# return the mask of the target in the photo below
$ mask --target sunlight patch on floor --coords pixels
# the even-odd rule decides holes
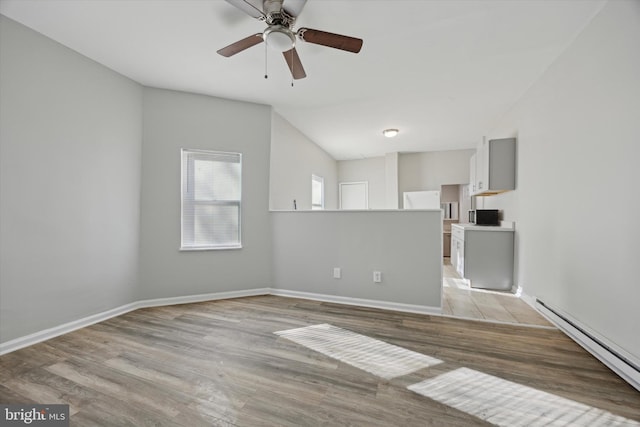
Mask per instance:
[[[327,324],[319,324],[306,327],[276,332],[274,333],[301,345],[385,379],[390,379],[411,373],[420,369],[442,363],[440,360],[375,339]]]
[[[461,289],[469,290],[470,288],[469,283],[468,281],[464,279],[460,279],[449,277],[444,277],[443,280],[443,286],[446,287]]]
[[[513,427],[522,426],[640,426],[638,422],[562,397],[467,368],[460,368],[407,387],[412,391],[496,425]]]

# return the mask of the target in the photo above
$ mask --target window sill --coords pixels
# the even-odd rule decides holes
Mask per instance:
[[[179,251],[183,252],[201,251],[224,250],[233,250],[242,249],[242,245],[231,245],[229,246],[209,246],[187,247],[181,247],[180,246]]]

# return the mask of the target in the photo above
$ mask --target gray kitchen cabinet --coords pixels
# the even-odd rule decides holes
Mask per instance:
[[[475,195],[477,192],[477,179],[479,175],[477,171],[477,151],[470,157],[470,180],[469,187],[470,195]]]
[[[456,245],[457,241],[455,237],[454,238],[452,233],[451,238],[451,242],[450,246],[451,252],[451,266],[452,264],[454,270],[457,270],[458,265],[458,261],[456,258],[458,254],[458,253]]]
[[[452,225],[451,250],[451,262],[454,268],[458,274],[462,277],[464,277],[464,232],[462,228],[458,226]]]
[[[477,288],[499,290],[511,290],[513,286],[514,243],[514,228],[479,226],[461,226],[453,224],[452,229],[452,262],[459,275],[469,280],[472,288]]]
[[[470,161],[470,181],[472,195],[479,196],[488,196],[515,189],[516,159],[516,138],[504,138],[502,139],[484,140],[480,143]]]

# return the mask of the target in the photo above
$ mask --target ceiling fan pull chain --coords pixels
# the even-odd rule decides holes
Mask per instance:
[[[292,48],[291,51],[292,74],[291,85],[291,87],[294,87],[294,78],[293,76],[295,68],[295,64],[293,60],[293,56],[294,48]]]
[[[268,78],[267,69],[267,58],[268,54],[267,45],[265,42],[265,74],[264,78],[266,79]]]

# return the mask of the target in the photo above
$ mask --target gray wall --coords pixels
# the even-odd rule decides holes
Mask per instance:
[[[440,190],[442,185],[457,184],[465,184],[469,182],[469,160],[475,150],[451,150],[445,151],[410,153],[390,153],[383,157],[354,160],[344,160],[338,162],[338,181],[368,181],[369,197],[369,209],[377,209],[402,208],[403,191]],[[397,200],[389,200],[395,196]]]
[[[298,210],[311,210],[311,175],[315,174],[324,178],[325,196],[325,209],[337,209],[337,161],[278,114],[273,112],[271,136],[270,185],[270,208],[274,210],[293,210],[293,200],[296,200]]]
[[[338,161],[338,182],[355,182],[368,181],[368,197],[369,209],[387,209],[386,198],[387,187],[386,182],[386,166],[385,157],[374,157],[372,158],[357,160],[346,160]]]
[[[393,153],[387,153],[385,157],[385,204],[387,209],[398,209],[399,205],[399,198],[398,193],[399,189],[398,184],[398,167],[399,153],[395,152]]]
[[[459,202],[460,185],[456,184],[457,185],[443,185],[441,188],[441,202]]]
[[[441,280],[442,230],[441,211],[344,211],[272,212],[274,273],[276,287],[287,290],[435,307],[441,307]],[[372,276],[374,269],[382,272],[383,282],[379,284],[373,283]],[[342,268],[342,278],[338,280],[333,278],[333,267]]]
[[[269,158],[271,128],[271,108],[267,106],[166,90],[144,88],[143,145],[140,260],[141,278],[138,299],[169,297],[268,287],[272,285],[271,246],[271,227],[269,219]],[[179,251],[180,241],[180,148],[190,148],[236,152],[241,152],[243,156],[242,187],[242,249],[210,251]]]
[[[0,273],[0,343],[131,302],[137,282],[138,262],[142,86],[7,18],[0,16]]]
[[[638,185],[640,181],[640,47],[640,1],[610,1],[499,125],[487,136],[492,137],[516,136],[518,140],[518,189],[503,195],[484,198],[484,207],[504,209],[505,220],[516,221],[518,282],[526,292],[562,310],[608,344],[640,364],[640,341],[638,333],[640,322],[638,271],[640,233]]]
[[[272,110],[267,106],[144,87],[5,17],[0,17],[0,266],[0,339],[2,343],[140,300],[275,286],[275,268],[284,289],[301,289],[293,273],[301,269],[288,254],[299,242],[295,230],[310,233],[304,220],[310,213],[297,213],[289,230],[279,219],[272,223],[269,211],[270,146]],[[335,294],[440,307],[440,234],[427,225],[423,214],[408,212],[395,229],[385,216],[349,212],[329,217],[327,238],[318,228],[312,238],[329,241],[329,236],[340,237],[340,263],[345,269],[347,284],[355,266],[366,279],[348,289],[336,289]],[[243,181],[242,250],[180,252],[180,151],[180,147],[243,152]],[[337,202],[337,164],[323,152],[314,157],[328,172],[307,171],[325,176],[329,208]],[[324,271],[318,281],[310,280],[306,292],[325,293]],[[370,276],[373,265],[383,271],[385,282],[374,289]],[[280,132],[294,134],[296,130],[276,119]],[[271,236],[274,227],[281,234],[275,243]],[[305,262],[314,263],[314,251],[310,251]],[[418,272],[410,269],[409,264],[420,265]],[[367,249],[357,254],[361,244]]]
[[[400,154],[398,170],[399,175],[398,179],[400,206],[402,207],[403,191],[440,190],[441,185],[454,184],[464,184],[469,183],[469,160],[475,150],[452,150],[446,151]]]

